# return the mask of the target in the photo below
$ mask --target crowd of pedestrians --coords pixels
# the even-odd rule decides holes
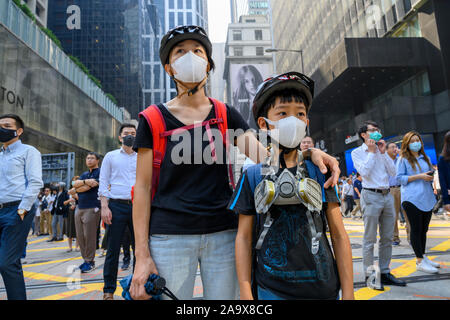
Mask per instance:
[[[396,144],[383,141],[379,124],[371,121],[364,122],[357,132],[363,144],[351,153],[356,173],[338,181],[340,171],[337,160],[314,147],[314,140],[306,134],[309,121],[308,116],[314,96],[314,82],[303,74],[290,72],[265,80],[255,93],[252,119],[268,139],[264,144],[259,141],[236,109],[207,96],[203,88],[214,65],[211,42],[202,27],[182,26],[169,31],[161,40],[160,57],[162,65],[176,84],[177,97],[160,105],[152,105],[139,115],[139,125],[123,124],[118,133],[120,148],[108,152],[103,159],[94,151],[86,155],[86,171],[72,178],[71,185],[59,182],[43,186],[41,156],[35,148],[21,143],[24,125],[20,117],[11,114],[0,116],[0,164],[0,271],[9,299],[27,299],[21,263],[30,229],[37,236],[48,236],[48,243],[63,241],[66,235],[70,251],[79,251],[84,262],[78,267],[83,274],[96,270],[96,250],[101,249],[97,259],[103,258],[104,300],[113,300],[116,287],[121,246],[124,252],[123,270],[133,267],[130,295],[134,299],[149,299],[144,286],[151,274],[158,274],[166,280],[166,286],[180,299],[191,299],[199,265],[204,298],[230,300],[239,299],[281,300],[290,299],[353,299],[353,268],[350,242],[344,227],[343,217],[361,218],[364,222],[363,265],[366,281],[372,274],[375,244],[379,230],[378,262],[382,284],[374,289],[383,290],[383,285],[407,286],[405,282],[391,274],[392,247],[401,244],[397,222],[403,216],[407,224],[408,240],[417,258],[417,271],[438,273],[439,264],[426,257],[426,236],[432,213],[439,211],[437,197],[447,212],[450,208],[450,132],[445,135],[444,148],[435,171],[425,151],[420,134],[413,131],[404,135],[400,151]],[[230,143],[252,160],[236,182],[227,158]],[[209,158],[198,163],[196,148],[198,136],[196,130],[200,130],[201,145]],[[225,137],[228,129],[238,133],[231,139],[214,139],[215,129]],[[101,227],[106,228],[102,242],[99,238]],[[173,154],[180,155],[183,161],[175,160]],[[180,150],[180,135],[184,143]]]

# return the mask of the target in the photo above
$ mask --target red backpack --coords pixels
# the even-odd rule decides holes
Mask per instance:
[[[227,131],[228,127],[227,120],[227,109],[224,103],[209,97],[209,100],[213,103],[215,111],[215,118],[198,123],[168,131],[166,129],[166,124],[163,116],[158,106],[152,105],[147,108],[139,114],[139,117],[143,117],[146,119],[153,136],[153,163],[152,186],[152,201],[156,193],[159,182],[160,170],[165,154],[167,142],[167,137],[198,127],[205,126],[210,141],[211,147],[212,157],[216,159],[213,137],[210,129],[212,124],[218,124],[218,126],[223,138],[223,142],[226,148],[227,160],[228,160],[229,148],[229,142],[227,138]],[[228,161],[228,174],[230,187],[234,190],[235,186],[231,162]],[[134,187],[133,185],[131,193],[132,201],[134,198]]]

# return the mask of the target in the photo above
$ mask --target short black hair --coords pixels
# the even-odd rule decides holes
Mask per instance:
[[[98,153],[94,152],[89,152],[86,157],[87,159],[87,156],[92,155],[94,155],[98,161],[99,159],[100,161],[100,155]]]
[[[123,123],[120,128],[119,131],[119,135],[121,135],[123,131],[123,129],[128,128],[132,128],[137,129],[135,125],[136,124],[128,123]]]
[[[366,132],[368,129],[368,125],[371,125],[377,128],[379,128],[378,124],[374,121],[370,120],[366,120],[359,128],[358,131],[358,135],[360,138],[360,139],[364,140],[361,134]]]
[[[394,142],[389,142],[388,144],[387,142],[386,149],[388,149],[391,144],[393,144],[397,146],[398,145]]]
[[[311,136],[307,135],[301,140],[304,140],[306,138],[310,138],[311,139],[313,144],[316,142],[314,140]]]
[[[304,104],[306,108],[307,113],[309,109],[308,100],[304,94],[294,89],[283,89],[285,90],[275,91],[271,98],[267,100],[267,101],[257,116],[257,118],[262,117],[267,117],[268,113],[271,108],[275,106],[276,99],[279,98],[281,103],[288,103],[295,102]]]
[[[17,115],[15,114],[5,114],[0,116],[0,119],[10,118],[15,120],[17,129],[21,128],[23,129],[25,128],[23,120]]]

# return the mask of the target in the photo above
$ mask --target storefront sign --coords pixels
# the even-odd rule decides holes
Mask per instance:
[[[4,102],[5,101],[10,104],[15,106],[18,107],[24,108],[24,99],[16,94],[15,92],[6,88],[2,86],[0,88],[0,102]]]
[[[358,134],[353,135],[355,136],[347,136],[347,138],[345,140],[345,144],[349,144],[354,142],[358,140],[359,138]]]

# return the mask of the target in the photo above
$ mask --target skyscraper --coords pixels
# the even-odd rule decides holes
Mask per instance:
[[[118,105],[128,110],[132,118],[136,118],[138,113],[143,107],[143,88],[142,59],[143,51],[142,36],[146,27],[149,23],[150,18],[147,11],[146,0],[49,0],[48,26],[59,39],[65,52],[75,57],[88,68],[92,75],[99,80],[104,91],[111,94],[117,101]]]
[[[353,169],[349,153],[362,142],[355,133],[362,122],[368,119],[378,122],[385,138],[389,141],[399,142],[404,134],[413,129],[421,133],[425,143],[425,149],[434,163],[442,147],[444,133],[450,129],[450,2],[443,0],[356,0],[339,1],[318,0],[272,0],[275,48],[286,50],[294,50],[298,52],[281,51],[276,54],[277,73],[293,70],[301,71],[301,60],[298,51],[302,51],[306,74],[312,77],[316,84],[315,97],[310,116],[311,123],[310,130],[316,141],[322,140],[326,149],[342,159],[342,169],[350,173]]]

